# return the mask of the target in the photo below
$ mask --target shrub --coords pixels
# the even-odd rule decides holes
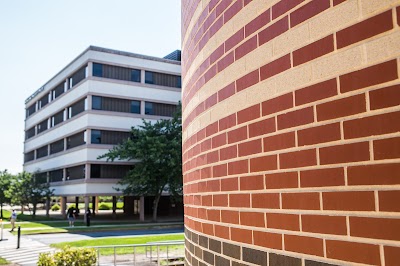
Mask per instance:
[[[72,248],[66,245],[62,250],[55,253],[53,255],[49,253],[40,253],[39,258],[37,265],[40,266],[57,266],[61,265],[82,266],[91,266],[96,264],[96,254],[95,249],[91,248]]]
[[[99,210],[109,210],[112,208],[107,204],[103,203],[99,205]]]
[[[60,210],[60,206],[58,204],[54,204],[51,208],[52,211],[56,211]]]

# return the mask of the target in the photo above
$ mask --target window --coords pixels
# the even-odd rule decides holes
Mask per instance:
[[[43,121],[37,125],[37,134],[38,134],[47,130],[48,128],[48,119],[47,119]]]
[[[149,115],[153,115],[162,116],[172,117],[177,107],[176,105],[159,103],[145,102],[145,114]]]
[[[86,66],[84,66],[73,74],[69,79],[70,85],[69,83],[70,87],[68,88],[72,88],[73,87],[86,78]]]
[[[63,122],[64,120],[64,110],[56,114],[52,117],[52,125],[53,127]]]
[[[180,76],[162,73],[153,72],[149,71],[145,71],[145,83],[150,84],[151,84],[170,87],[181,88],[181,78]]]
[[[24,154],[24,162],[26,163],[35,159],[35,152],[33,151],[29,152]]]
[[[37,159],[48,156],[48,146],[46,146],[48,145],[44,146],[36,150],[36,159]]]
[[[85,111],[85,99],[83,99],[74,104],[70,107],[69,108],[69,118],[71,118],[84,111]]]
[[[66,180],[70,180],[83,179],[85,178],[85,165],[81,165],[79,166],[71,167],[66,169]]]
[[[141,78],[141,71],[139,70],[133,69],[131,72],[131,81],[136,82],[140,82]]]
[[[26,117],[28,117],[32,115],[32,114],[36,112],[36,104],[34,104],[32,105],[26,109]]]
[[[94,63],[93,64],[93,76],[98,77],[103,77],[103,66],[102,64]]]
[[[106,165],[102,164],[100,165],[96,164],[92,164],[91,167],[91,178],[101,178],[116,179],[120,179],[126,176],[128,172],[128,171],[132,169],[132,166],[128,165]]]
[[[35,136],[35,127],[33,127],[29,129],[25,132],[25,139],[28,139],[34,136]]]
[[[94,144],[99,144],[103,143],[101,141],[101,131],[99,130],[91,130],[91,143]]]
[[[49,103],[49,95],[47,94],[41,98],[38,102],[39,102],[39,109],[43,108],[45,106]]]
[[[140,114],[141,108],[141,102],[139,101],[131,101],[131,113],[135,113]]]
[[[67,140],[67,149],[69,149],[82,145],[86,144],[85,139],[85,131],[78,133],[74,135],[68,137]]]
[[[92,96],[92,109],[95,110],[102,110],[102,97],[96,96]]]
[[[63,82],[58,85],[57,86],[53,91],[52,93],[53,97],[53,100],[57,98],[62,94],[64,93],[64,83],[66,82]]]
[[[59,169],[59,170],[50,171],[49,174],[49,178],[50,182],[58,182],[63,181],[63,169]]]
[[[50,144],[50,154],[55,154],[59,152],[64,151],[64,139],[62,139],[60,140]]]
[[[47,172],[42,172],[44,173],[35,173],[34,176],[36,182],[40,184],[48,183],[47,182]]]

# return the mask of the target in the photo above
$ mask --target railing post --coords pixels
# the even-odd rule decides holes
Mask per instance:
[[[167,251],[166,250],[167,254],[167,266],[169,266],[169,256],[168,251],[169,245],[166,245]]]
[[[157,265],[160,266],[160,262],[159,249],[159,245],[157,245]]]
[[[116,248],[114,245],[114,266],[116,266]]]
[[[20,247],[20,243],[21,229],[19,225],[18,228],[18,232],[17,245],[17,249],[21,248]]]
[[[136,266],[136,247],[134,247],[134,266]],[[147,246],[146,248],[146,254],[147,252]]]

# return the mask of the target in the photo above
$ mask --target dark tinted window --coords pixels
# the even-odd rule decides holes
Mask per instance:
[[[64,139],[62,139],[60,140],[50,144],[50,154],[54,154],[60,152],[64,150]]]
[[[35,173],[34,176],[36,182],[40,184],[48,183],[47,182],[47,172],[42,172],[44,173]]]
[[[149,115],[153,115],[162,116],[172,117],[177,107],[176,105],[167,104],[159,103],[146,102],[145,105],[145,114]]]
[[[78,102],[74,104],[70,107],[71,111],[70,109],[70,118],[71,118],[84,111],[85,109],[85,99],[83,99]]]
[[[140,114],[141,104],[141,102],[139,101],[131,101],[131,113],[135,113]]]
[[[91,178],[107,178],[109,179],[122,178],[126,176],[128,172],[132,167],[133,166],[127,165],[91,165]]]
[[[84,66],[76,72],[70,77],[70,88],[72,88],[73,87],[84,79],[86,78],[86,66]]]
[[[25,138],[28,139],[34,136],[35,136],[35,127],[33,127],[29,129],[25,132]]]
[[[102,97],[96,96],[92,96],[92,109],[95,110],[102,110]]]
[[[78,146],[83,145],[85,144],[84,135],[84,131],[79,133],[78,133],[67,138],[67,149],[70,149]]]
[[[181,78],[180,76],[162,73],[153,72],[149,71],[145,71],[145,83],[149,84],[153,84],[161,86],[173,87],[177,88],[181,88]]]
[[[64,120],[64,111],[62,111],[56,114],[52,117],[53,126],[55,126],[63,122]]]
[[[59,170],[50,171],[49,174],[50,183],[51,182],[58,182],[63,180],[63,169],[59,169]]]
[[[42,147],[38,149],[37,148],[36,155],[36,159],[37,159],[48,156],[48,147],[47,145]]]
[[[103,66],[102,64],[94,63],[93,64],[93,76],[99,77],[103,77]]]
[[[36,112],[36,104],[34,104],[32,105],[26,109],[26,117],[28,117],[34,113]]]
[[[48,97],[49,97],[47,93],[46,95],[42,97],[39,101],[39,105],[41,109],[42,108],[47,105],[49,101],[48,102]]]
[[[83,179],[85,178],[85,165],[81,165],[79,166],[71,167],[66,169],[66,173],[67,175],[66,180],[70,180]]]
[[[31,161],[35,159],[34,156],[35,158],[35,153],[36,152],[32,151],[28,153],[25,153],[24,156],[24,161],[25,163]]]
[[[140,82],[141,78],[141,71],[139,70],[133,69],[131,73],[131,81],[136,82]]]
[[[101,131],[99,130],[91,130],[91,143],[94,144],[101,144]]]
[[[64,93],[64,82],[60,83],[53,91],[53,99],[55,99],[59,97],[60,95]]]
[[[48,129],[48,121],[47,119],[43,121],[37,125],[37,132],[38,134]]]

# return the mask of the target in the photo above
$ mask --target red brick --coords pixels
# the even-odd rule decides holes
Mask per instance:
[[[285,209],[291,209],[312,210],[319,210],[320,206],[319,193],[316,193],[311,192],[307,193],[282,193],[282,208]]]
[[[314,149],[310,149],[312,150],[305,150],[287,153],[281,154],[279,155],[280,167],[282,169],[294,168],[301,167],[316,165],[317,163],[316,154],[316,150]]]
[[[254,245],[275,249],[281,250],[282,248],[282,235],[280,234],[265,232],[253,231],[253,239]]]
[[[227,141],[226,138],[227,140],[226,135],[226,133],[221,133],[223,134],[220,134],[212,138],[212,148],[215,148],[225,145]]]
[[[237,191],[239,187],[238,184],[238,178],[234,177],[236,178],[233,178],[221,179],[221,191]]]
[[[222,177],[227,175],[227,164],[223,164],[219,165],[213,166],[213,177]]]
[[[211,180],[206,182],[207,192],[219,192],[220,190],[220,180]]]
[[[208,139],[202,142],[201,145],[201,152],[204,152],[210,150],[212,145],[212,139],[210,139],[212,138]]]
[[[267,227],[270,228],[287,230],[294,231],[300,231],[299,215],[295,214],[291,214],[273,213],[268,213],[266,214],[267,222]]]
[[[326,249],[327,257],[330,258],[344,261],[353,262],[363,263],[373,265],[380,265],[380,259],[379,246],[375,245],[360,243],[332,240],[326,240]]]
[[[231,226],[230,230],[231,236],[231,240],[234,241],[242,243],[252,244],[252,231],[250,230],[236,228],[232,228]]]
[[[205,234],[212,236],[214,236],[214,229],[213,224],[203,223],[202,224],[202,232]]]
[[[261,194],[251,194],[252,200],[251,199],[252,204],[252,208],[272,209],[279,209],[280,207],[279,193],[263,193]]]
[[[221,195],[215,195],[211,196],[213,197],[213,206],[220,206],[227,207],[228,205],[228,195],[224,194],[219,194]]]
[[[264,213],[254,212],[240,212],[240,223],[241,225],[259,227],[265,227],[265,217]]]
[[[239,30],[229,38],[225,41],[225,52],[229,51],[231,49],[239,43],[244,39],[244,28],[242,28]]]
[[[275,132],[276,128],[275,123],[275,118],[269,118],[249,125],[249,137],[251,138],[256,136],[263,135],[269,133]]]
[[[386,62],[369,67],[356,71],[340,76],[340,89],[342,93],[360,89],[378,84],[384,83],[398,78],[397,67],[396,59]]]
[[[197,217],[197,218],[202,219],[207,219],[207,210],[203,208],[197,208],[197,214],[198,212]]]
[[[285,32],[289,29],[288,20],[288,15],[280,20],[269,26],[260,32],[258,34],[259,46],[263,45],[263,44],[268,42],[278,36]]]
[[[199,48],[202,49],[207,42],[208,42],[209,38],[213,36],[216,32],[218,32],[221,27],[222,27],[224,23],[223,21],[223,17],[221,17],[217,19],[209,29],[209,30],[202,38],[202,39],[199,44]],[[204,44],[201,44],[201,43],[204,39]],[[204,38],[207,38],[205,41]]]
[[[201,196],[201,205],[204,206],[212,206],[212,196],[210,195],[206,195],[208,196]]]
[[[379,210],[381,211],[396,212],[400,212],[400,204],[398,204],[400,201],[400,191],[379,191]]]
[[[238,157],[237,156],[237,147],[236,145],[232,145],[234,146],[227,147],[220,150],[220,160],[226,160],[234,158]]]
[[[350,217],[350,235],[353,236],[360,237],[378,239],[391,240],[400,241],[400,219],[390,218],[378,218],[356,217]]]
[[[293,235],[285,235],[284,237],[285,249],[286,251],[290,251],[300,253],[314,255],[323,257],[324,256],[323,245],[323,240],[318,238],[309,237]]]
[[[217,62],[217,66],[218,72],[224,71],[223,70],[234,62],[234,51],[231,52]]]
[[[392,164],[378,164],[370,165],[352,166],[348,167],[348,177],[347,177],[349,185],[391,185],[400,184],[400,163],[394,163]]]
[[[228,173],[229,175],[238,174],[248,173],[248,160],[243,160],[239,161],[236,161],[228,163]]]
[[[214,7],[218,4],[220,0],[211,0],[208,6],[209,13],[212,9],[214,9]]]
[[[315,215],[314,215],[301,215],[302,223],[302,230],[306,232],[320,233],[322,234],[347,235],[346,217],[340,216]]]
[[[259,175],[255,176],[244,176],[240,177],[240,190],[260,190],[264,189],[264,178],[262,175]]]
[[[265,65],[260,68],[260,76],[261,80],[264,80],[276,75],[287,70],[291,68],[291,63],[290,54],[288,54],[284,56],[269,63]]]
[[[292,93],[289,93],[269,100],[262,103],[262,115],[264,116],[279,112],[293,107],[293,97]]]
[[[340,129],[340,124],[338,123],[334,123],[336,124],[332,124],[309,128],[302,130],[297,131],[298,137],[298,145],[301,146],[321,143],[333,141],[342,139],[341,138]]]
[[[242,143],[238,144],[238,148],[239,154],[240,157],[249,155],[256,154],[262,152],[262,148],[261,139],[257,139],[255,140],[249,141]]]
[[[392,11],[390,10],[385,12],[351,26],[340,31],[336,33],[337,45],[338,49],[342,48],[347,46],[358,42],[372,37],[379,34],[392,29],[393,27],[392,15]]]
[[[232,114],[219,120],[219,130],[221,131],[232,127],[236,125],[236,114]]]
[[[336,186],[345,186],[344,173],[344,168],[329,168],[327,169],[323,169],[303,171],[300,172],[300,187],[315,187]]]
[[[226,227],[218,225],[214,225],[214,228],[215,236],[218,237],[225,239],[229,239],[229,227]]]
[[[211,124],[206,127],[206,135],[207,137],[212,135],[218,132],[218,122],[218,121]]]
[[[372,191],[347,191],[343,192],[322,192],[323,202],[323,209],[326,210],[355,211],[374,211],[375,207],[374,192]]]
[[[385,265],[396,265],[399,263],[400,259],[400,247],[384,246],[384,251]],[[399,10],[397,12],[399,15]]]
[[[239,224],[239,213],[238,211],[222,210],[221,211],[221,222],[227,223],[238,224]]]
[[[200,130],[196,133],[197,141],[199,142],[203,140],[206,136],[206,132],[205,128],[204,128]]]
[[[298,5],[304,1],[305,0],[284,0],[280,1],[272,7],[272,19],[275,19],[280,16],[284,14]]]
[[[347,0],[333,0],[333,5],[335,6],[346,1]]]
[[[331,164],[345,163],[362,161],[366,161],[370,160],[369,147],[369,142],[362,142],[360,143],[355,143],[335,146],[320,148],[319,154],[320,158],[320,162],[322,165]]]
[[[337,95],[337,84],[336,79],[332,79],[326,81],[309,86],[295,91],[295,102],[296,106],[324,99]]]
[[[219,161],[219,156],[218,151],[214,151],[207,153],[207,164],[210,164],[215,163]]]
[[[228,137],[228,142],[229,144],[241,141],[247,139],[247,126],[246,126],[230,131],[227,133]]]
[[[237,92],[241,91],[259,82],[259,71],[258,69],[251,72],[240,78],[236,81],[236,84]]]
[[[260,15],[254,19],[245,26],[245,36],[246,38],[270,22],[270,9],[268,9]]]
[[[208,63],[211,65],[215,63],[224,53],[224,44],[220,45],[213,53],[212,52],[209,58],[210,62]]]
[[[309,3],[296,10],[290,14],[290,22],[291,28],[313,17],[322,12],[330,7],[330,1],[328,0],[314,0]]]
[[[250,195],[248,194],[230,194],[229,197],[229,206],[232,207],[250,207]]]
[[[279,130],[298,126],[308,124],[314,122],[314,116],[313,107],[308,107],[306,108],[290,112],[284,114],[278,115],[277,120],[278,128]]]
[[[330,35],[326,37],[310,44],[299,49],[293,52],[293,65],[296,66],[300,65],[307,62],[315,59],[331,52],[333,52],[334,48],[334,42],[333,35]]]
[[[388,87],[372,91],[369,92],[370,104],[371,110],[375,110],[385,108],[396,106],[400,105],[400,85],[396,85]]]
[[[374,152],[374,159],[376,160],[391,159],[395,159],[400,158],[400,137],[396,137],[398,138],[393,138],[387,139],[377,140],[373,142]]]
[[[266,189],[272,189],[291,188],[297,188],[298,186],[298,176],[297,172],[282,172],[284,173],[280,173],[266,174],[265,177]]]
[[[239,124],[243,123],[256,119],[260,117],[260,104],[257,104],[252,106],[238,112],[237,115],[237,123]]]
[[[218,93],[218,101],[220,102],[228,98],[234,94],[235,94],[235,82],[234,82],[221,89]]]
[[[295,147],[295,132],[287,132],[289,133],[285,133],[272,136],[264,138],[263,141],[264,152],[285,149]]]
[[[217,93],[214,94],[208,98],[206,99],[205,104],[205,109],[208,109],[216,104],[218,101]]]
[[[317,117],[318,121],[322,121],[342,117],[348,116],[365,112],[366,110],[366,105],[365,94],[360,94],[353,96],[344,98],[321,104],[317,105],[316,109],[317,111]]]
[[[264,171],[273,170],[277,169],[277,155],[271,155],[269,156],[264,156],[250,159],[250,172],[257,172]]]
[[[235,49],[235,60],[238,60],[252,51],[257,48],[258,43],[257,40],[257,35],[254,36],[248,40]]]
[[[213,65],[207,72],[206,71],[204,75],[205,83],[206,83],[215,76],[217,72],[217,68],[216,65]]]
[[[243,2],[241,1],[235,1],[233,5],[232,5],[225,11],[223,17],[224,15],[224,24],[226,23],[234,16],[243,8]]]
[[[400,112],[391,112],[393,113],[388,113],[372,116],[346,121],[344,121],[343,125],[344,131],[344,135],[345,139],[349,139],[356,138],[392,133],[400,131],[400,123],[397,121],[400,121]]]
[[[232,2],[232,0],[223,0],[217,5],[216,10],[216,17],[217,17],[225,11],[229,6]]]
[[[400,27],[400,7],[399,5],[396,9],[397,17],[397,23]]]

